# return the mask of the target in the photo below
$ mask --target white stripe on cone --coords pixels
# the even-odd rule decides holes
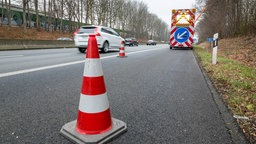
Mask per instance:
[[[79,109],[81,112],[88,113],[97,113],[102,112],[108,109],[109,109],[109,104],[107,96],[107,93],[103,93],[105,94],[90,96],[92,95],[87,95],[81,94],[80,96]]]
[[[84,71],[84,76],[93,77],[103,76],[103,71],[101,66],[101,62],[100,59],[96,59],[88,58],[85,60]]]

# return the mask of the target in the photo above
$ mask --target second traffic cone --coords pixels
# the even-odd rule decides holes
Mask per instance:
[[[118,57],[123,58],[128,56],[125,56],[125,52],[124,41],[122,41],[121,44],[120,48],[119,55]]]
[[[83,79],[79,105],[78,116],[77,120],[68,123],[63,126],[61,130],[61,134],[62,134],[66,137],[74,142],[79,143],[103,143],[124,132],[127,128],[125,123],[121,121],[111,117],[109,105],[104,79],[101,63],[96,40],[95,35],[89,35],[88,45],[84,69]]]

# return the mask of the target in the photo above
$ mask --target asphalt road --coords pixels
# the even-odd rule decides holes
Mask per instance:
[[[170,50],[167,45],[159,45],[155,46],[126,47],[126,58],[117,58],[118,51],[114,51],[106,54],[101,54],[102,64],[111,112],[112,117],[123,121],[127,123],[128,131],[111,142],[114,144],[154,144],[158,143],[179,144],[230,144],[235,143],[232,138],[228,129],[213,98],[212,94],[191,50]],[[67,139],[60,135],[60,129],[66,123],[75,120],[77,116],[84,62],[85,55],[78,52],[77,49],[54,49],[52,50],[40,50],[10,51],[0,52],[0,143],[7,144],[12,143],[55,144],[59,143],[63,144],[70,143]]]

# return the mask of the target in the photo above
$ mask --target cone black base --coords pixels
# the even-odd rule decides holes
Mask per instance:
[[[63,126],[60,132],[63,136],[67,138],[73,142],[80,144],[87,143],[95,143],[100,144],[105,143],[112,140],[128,130],[127,129],[126,123],[124,123],[124,122],[114,118],[112,118],[112,129],[104,133],[100,134],[89,135],[85,134],[81,134],[76,131],[76,120],[72,121],[68,123]]]

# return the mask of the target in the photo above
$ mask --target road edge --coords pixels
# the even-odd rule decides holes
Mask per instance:
[[[202,73],[207,84],[208,89],[209,88],[213,99],[218,108],[219,111],[225,124],[225,126],[229,133],[232,140],[232,143],[237,144],[249,144],[249,143],[241,129],[238,124],[235,120],[232,115],[232,113],[225,104],[221,98],[221,97],[217,91],[216,92],[216,88],[210,79],[202,66],[198,56],[194,50],[193,53],[193,54]]]

